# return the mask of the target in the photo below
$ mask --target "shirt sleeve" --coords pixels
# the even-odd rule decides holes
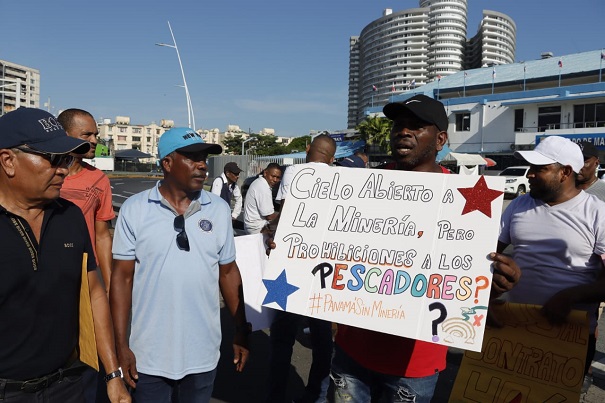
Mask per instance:
[[[292,165],[286,168],[286,169],[283,175],[278,192],[277,191],[276,201],[284,200],[289,193],[289,189],[293,178],[293,173],[294,169]]]
[[[223,182],[221,176],[215,178],[212,184],[211,193],[212,193],[219,196],[221,195],[221,193]]]
[[[500,233],[498,239],[498,241],[508,245],[512,242],[510,234],[510,227],[514,209],[517,203],[515,203],[518,199],[514,199],[505,210],[501,216],[500,229]]]
[[[274,208],[272,198],[272,194],[271,190],[267,185],[266,189],[263,188],[259,195],[258,207],[260,215],[264,218],[274,213]]]
[[[133,215],[134,210],[130,208],[131,203],[127,200],[121,208],[118,217],[114,234],[112,249],[113,258],[121,260],[134,260],[136,256],[135,252],[136,236],[135,226],[132,222],[137,218]]]
[[[241,191],[240,187],[236,185],[233,190],[233,197],[235,200],[234,208],[232,214],[232,218],[235,219],[240,215],[242,208],[242,200],[243,200]]]
[[[112,194],[110,182],[106,175],[103,174],[103,178],[99,181],[98,185],[101,190],[100,199],[100,203],[95,215],[95,221],[107,221],[112,220],[115,216],[112,203]]]

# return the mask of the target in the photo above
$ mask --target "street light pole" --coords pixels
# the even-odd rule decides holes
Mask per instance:
[[[254,141],[257,140],[256,137],[251,137],[247,139],[242,142],[242,155],[245,155],[244,151],[245,147],[245,143],[250,141]]]
[[[188,127],[195,130],[195,119],[191,100],[190,95],[186,81],[185,75],[179,52],[173,32],[171,28],[170,22],[168,21],[169,28],[173,42],[173,44],[160,43],[156,43],[157,46],[161,46],[173,48],[176,50],[178,60],[182,76],[183,82],[183,86],[185,90],[186,96],[188,115]]]

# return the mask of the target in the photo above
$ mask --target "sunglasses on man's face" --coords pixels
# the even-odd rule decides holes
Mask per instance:
[[[26,147],[17,147],[17,149],[23,152],[27,153],[41,156],[49,161],[53,168],[64,166],[68,168],[72,165],[75,159],[76,158],[69,154],[61,154],[49,153],[36,150]]]
[[[173,227],[178,233],[176,238],[176,242],[179,249],[186,251],[190,251],[189,240],[188,242],[188,237],[185,231],[185,219],[183,215],[179,215],[175,217]]]

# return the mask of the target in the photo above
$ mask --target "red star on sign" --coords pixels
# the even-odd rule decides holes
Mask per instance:
[[[488,188],[484,176],[481,176],[473,188],[458,188],[458,190],[466,200],[464,208],[461,214],[463,215],[476,210],[480,211],[487,216],[491,218],[491,202],[500,196],[503,192]]]

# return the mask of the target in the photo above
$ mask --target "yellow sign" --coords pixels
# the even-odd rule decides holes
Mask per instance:
[[[512,403],[535,402],[579,402],[589,335],[589,324],[586,311],[573,311],[568,317],[568,322],[559,326],[552,326],[540,312],[541,306],[508,303],[494,307],[494,312],[499,320],[503,322],[503,328],[486,328],[481,352],[465,352],[450,398],[450,402],[493,402]]]

